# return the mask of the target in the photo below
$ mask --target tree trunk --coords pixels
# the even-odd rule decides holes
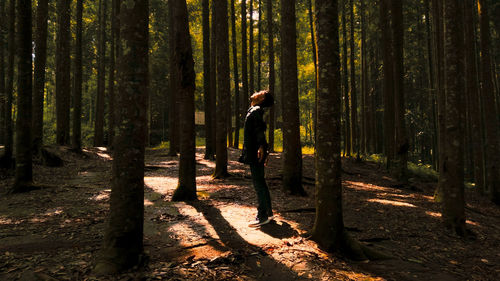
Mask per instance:
[[[18,82],[18,90],[17,109],[18,111],[16,123],[16,159],[15,180],[14,185],[10,191],[12,193],[16,193],[28,191],[32,189],[33,178],[32,165],[32,140],[31,136],[32,114],[32,18],[31,1],[27,0],[17,0],[17,40],[18,68],[17,72]]]
[[[228,31],[227,0],[215,1],[216,27],[216,35],[218,44],[216,52],[217,54],[217,112],[225,112],[229,105],[230,98],[229,48]],[[217,114],[216,157],[216,167],[213,176],[215,178],[223,178],[228,176],[227,167],[228,160],[227,153],[227,114]]]
[[[169,54],[170,65],[169,84],[170,95],[169,98],[169,142],[170,140],[169,153],[167,153],[171,156],[176,156],[180,149],[180,130],[179,123],[180,119],[179,110],[180,105],[179,101],[178,90],[176,81],[179,77],[177,72],[178,68],[174,66],[175,56],[174,52],[176,43],[175,40],[175,28],[176,26],[174,20],[173,2],[168,2],[169,20],[169,49],[170,47]]]
[[[439,172],[444,174],[445,184],[443,184],[443,219],[445,226],[463,237],[466,233],[465,228],[464,195],[464,181],[463,140],[464,104],[464,78],[463,53],[464,47],[462,6],[459,0],[450,0],[444,2],[444,17],[443,17],[445,29],[444,47],[446,56],[445,70],[446,116],[445,120],[446,132],[445,158],[443,160],[443,167],[446,168]]]
[[[74,92],[73,101],[74,105],[73,112],[73,121],[72,148],[76,151],[81,151],[82,142],[81,141],[81,126],[82,104],[82,40],[83,24],[82,20],[83,12],[83,0],[77,0],[76,19],[76,43],[75,48],[74,71]]]
[[[240,123],[241,118],[240,113],[241,112],[240,107],[240,100],[239,79],[237,53],[236,27],[236,17],[234,0],[231,0],[231,16],[232,38],[232,44],[233,62],[234,84],[234,92],[235,90],[234,103],[235,127],[234,142],[233,146],[238,149],[239,145],[239,131],[241,126]]]
[[[33,153],[38,154],[43,144],[43,111],[45,80],[45,71],[47,56],[47,33],[48,11],[48,0],[39,0],[37,5],[36,18],[35,49],[35,67],[34,74],[33,97],[33,109],[32,128],[33,140],[32,145],[33,149]]]
[[[257,62],[257,88],[259,92],[261,89],[261,73],[262,55],[261,57],[262,49],[262,0],[258,0],[258,12],[259,16],[258,27],[258,41]]]
[[[0,144],[5,144],[6,135],[5,128],[5,121],[4,123],[5,115],[6,96],[5,89],[5,76],[6,64],[4,56],[5,56],[5,48],[6,44],[4,34],[8,33],[7,32],[6,27],[6,19],[7,17],[5,13],[5,5],[7,1],[1,1],[0,4]]]
[[[105,97],[105,67],[106,45],[107,0],[99,0],[99,26],[98,30],[99,36],[98,47],[97,66],[98,64],[97,73],[97,89],[95,126],[94,129],[94,146],[103,146],[104,142],[104,119]]]
[[[312,0],[308,0],[308,10],[309,22],[311,38],[312,47],[313,63],[314,63],[315,77],[316,81],[315,82],[314,103],[313,118],[314,137],[316,137],[317,125],[317,86],[318,88],[317,81],[318,72],[317,68],[316,45],[316,41],[314,29],[313,14]]]
[[[180,140],[179,180],[179,184],[173,194],[172,201],[184,201],[197,199],[196,188],[196,178],[195,141],[196,137],[195,130],[195,103],[194,99],[195,83],[195,77],[194,64],[189,27],[187,5],[185,0],[175,0],[172,2],[175,27],[175,40],[174,61],[173,65],[177,68],[176,72],[180,75],[176,79],[178,91],[181,103],[180,112]]]
[[[203,60],[204,98],[205,120],[205,140],[206,146],[204,159],[214,159],[214,144],[212,136],[215,128],[212,126],[213,110],[216,110],[211,105],[211,96],[216,94],[211,91],[210,79],[211,75],[210,46],[210,7],[209,0],[202,0],[202,16],[203,50]]]
[[[216,105],[217,97],[217,55],[216,51],[217,47],[216,24],[216,19],[215,6],[213,1],[212,1],[211,38],[211,45],[210,52],[211,60],[210,83],[211,87],[210,94],[210,105],[212,109],[212,115],[211,119],[212,123],[211,125],[212,129],[212,133],[211,138],[212,138],[213,150],[212,159],[214,159],[214,155],[216,152],[216,139],[217,123],[216,125],[217,111]]]
[[[382,37],[381,41],[381,45],[383,52],[383,71],[384,77],[383,81],[384,101],[384,123],[385,145],[386,161],[387,169],[392,170],[394,163],[395,131],[394,99],[393,76],[394,75],[393,68],[392,48],[390,30],[390,23],[388,2],[389,0],[380,0],[380,28]]]
[[[70,99],[70,35],[70,1],[64,0],[59,0],[57,4],[58,24],[58,30],[56,54],[56,110],[57,118],[56,141],[58,145],[65,145],[69,144]]]
[[[367,64],[366,31],[365,1],[361,0],[360,6],[361,22],[361,89],[361,139],[361,147],[360,149],[363,154],[367,154],[367,111],[368,89],[368,73]]]
[[[351,131],[353,150],[356,154],[356,158],[360,159],[359,127],[358,125],[357,102],[356,76],[355,60],[356,52],[355,48],[354,29],[354,5],[353,0],[350,0],[350,78],[351,100],[351,120],[352,122],[351,127]]]
[[[241,117],[243,121],[246,115],[246,112],[249,106],[249,91],[248,78],[247,49],[247,20],[246,5],[246,1],[241,1],[241,15],[242,21],[241,25],[242,39],[241,38],[242,46],[241,58],[242,76],[242,91],[243,105]]]
[[[117,43],[116,39],[117,29],[117,8],[116,10],[118,0],[112,0],[111,19],[110,18],[111,23],[110,54],[109,70],[108,85],[108,147],[112,148],[115,132],[114,133],[115,127],[115,79],[116,57],[116,47]]]
[[[250,15],[249,24],[249,59],[248,63],[249,71],[249,94],[251,95],[255,92],[255,88],[254,67],[253,55],[254,49],[254,36],[253,15],[253,0],[250,0],[249,5],[249,17]]]
[[[291,194],[306,195],[302,185],[302,157],[300,135],[299,104],[298,99],[297,61],[296,38],[295,0],[282,0],[281,5],[281,39],[282,59],[281,63],[282,71],[282,95],[283,125],[282,129],[283,135],[283,187],[285,191]]]
[[[103,247],[95,269],[96,274],[115,274],[141,264],[143,257],[144,188],[144,156],[147,127],[146,111],[148,92],[148,42],[149,0],[133,0],[123,4],[120,10],[122,18],[120,22],[120,30],[122,42],[128,48],[123,48],[118,65],[118,77],[117,114],[118,122],[117,133],[114,144],[114,157],[112,171],[113,175],[110,205],[109,222],[105,233]]]
[[[484,112],[485,132],[486,140],[485,144],[486,158],[486,167],[485,165],[486,174],[485,191],[489,194],[492,201],[500,206],[500,155],[499,126],[498,113],[495,107],[495,97],[493,83],[492,79],[490,45],[491,37],[490,33],[489,8],[489,3],[485,0],[479,0],[480,30],[481,44],[480,42],[481,58],[481,92],[483,100]]]
[[[464,1],[464,28],[465,36],[466,82],[468,100],[468,104],[471,120],[471,133],[472,140],[471,145],[473,149],[472,157],[474,162],[473,168],[474,180],[477,189],[480,193],[484,193],[484,151],[483,128],[481,122],[481,114],[479,90],[476,51],[476,35],[474,31],[474,23],[473,14],[475,10],[472,1]]]
[[[403,18],[402,5],[402,1],[391,0],[391,9],[392,29],[393,35],[392,46],[394,63],[393,67],[394,71],[394,94],[395,116],[395,161],[396,159],[395,168],[396,177],[402,182],[406,182],[408,177],[407,164],[408,158],[409,142],[406,131],[405,119],[404,76],[403,50],[404,34]]]
[[[273,21],[273,10],[272,12],[273,5],[272,0],[267,0],[267,15],[268,37],[268,56],[269,62],[268,60],[269,66],[269,91],[273,94],[275,94],[275,69],[274,46]],[[270,110],[269,121],[269,151],[274,153],[274,140],[275,118],[275,106],[272,106]]]
[[[347,56],[347,37],[346,14],[346,10],[347,0],[344,0],[342,7],[342,34],[343,42],[342,65],[342,72],[344,96],[344,104],[345,124],[344,147],[344,156],[351,157],[351,135],[350,112],[349,89],[348,79],[349,79],[348,75]]]

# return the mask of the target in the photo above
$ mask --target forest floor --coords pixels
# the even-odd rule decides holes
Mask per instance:
[[[401,185],[391,178],[379,164],[343,158],[344,210],[345,224],[351,235],[363,243],[392,256],[389,260],[362,262],[354,262],[336,254],[325,253],[306,237],[314,222],[314,164],[312,155],[304,155],[304,186],[309,195],[305,197],[289,196],[282,192],[280,174],[280,154],[271,154],[266,175],[276,216],[275,221],[258,229],[247,227],[256,214],[256,196],[252,186],[248,168],[236,161],[239,151],[229,149],[229,171],[232,176],[222,180],[213,180],[211,176],[215,163],[203,159],[203,148],[197,148],[197,169],[198,201],[186,203],[169,201],[177,184],[178,158],[168,156],[164,149],[148,149],[146,157],[144,243],[149,260],[144,268],[117,276],[103,278],[92,275],[92,269],[102,241],[109,202],[111,171],[111,158],[105,149],[95,148],[87,149],[81,154],[75,154],[64,148],[51,148],[65,163],[63,167],[54,168],[36,165],[34,169],[35,182],[45,188],[24,194],[2,195],[13,182],[13,171],[0,170],[0,280],[291,280],[500,280],[500,209],[471,190],[466,190],[466,207],[467,227],[476,235],[476,239],[463,239],[444,231],[440,217],[440,204],[433,202],[434,182],[428,178],[412,177],[410,185]]]

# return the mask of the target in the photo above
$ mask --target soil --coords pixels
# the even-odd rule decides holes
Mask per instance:
[[[109,203],[112,158],[104,148],[90,148],[78,155],[64,147],[53,147],[49,149],[65,161],[62,167],[34,166],[34,180],[42,189],[23,194],[3,195],[13,183],[13,171],[0,169],[0,280],[314,280],[500,280],[500,209],[470,189],[466,189],[466,215],[468,228],[476,237],[464,239],[445,230],[440,219],[440,204],[434,202],[432,197],[436,183],[429,179],[414,176],[407,185],[402,185],[390,177],[381,166],[375,163],[343,159],[344,209],[345,224],[351,236],[379,251],[392,256],[390,260],[355,262],[338,255],[326,253],[307,237],[314,223],[314,163],[312,155],[304,155],[304,186],[308,197],[289,196],[282,191],[280,173],[280,154],[272,153],[266,173],[276,217],[273,222],[258,229],[247,227],[256,215],[256,196],[252,186],[248,168],[236,161],[239,155],[237,150],[229,149],[229,178],[220,180],[211,179],[215,163],[203,159],[203,148],[197,148],[197,170],[198,201],[185,203],[169,201],[177,184],[178,158],[168,156],[165,150],[147,150],[145,180],[145,209],[144,240],[147,257],[146,265],[117,276],[97,277],[91,272],[102,241]]]

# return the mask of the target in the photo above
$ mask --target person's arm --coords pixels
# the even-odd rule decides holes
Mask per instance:
[[[259,162],[260,162],[264,161],[267,154],[267,150],[268,146],[265,133],[266,129],[266,125],[263,119],[263,112],[255,112],[257,113],[254,120],[255,128],[256,143],[258,148],[258,150],[257,154]]]

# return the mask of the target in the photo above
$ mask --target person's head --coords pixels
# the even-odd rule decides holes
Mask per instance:
[[[252,106],[259,105],[259,106],[264,108],[266,107],[270,107],[274,105],[274,98],[272,94],[267,90],[263,90],[255,93],[250,97],[251,104]]]

